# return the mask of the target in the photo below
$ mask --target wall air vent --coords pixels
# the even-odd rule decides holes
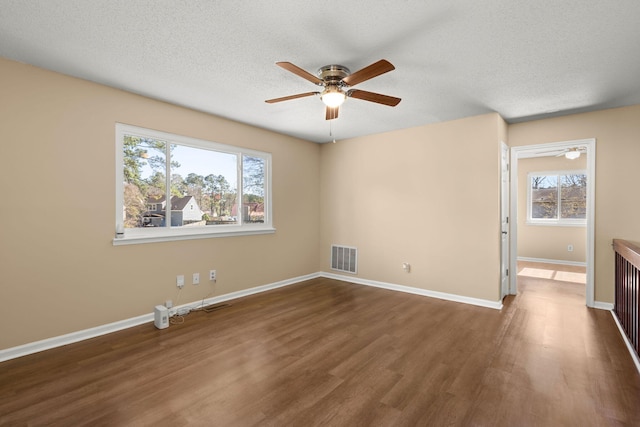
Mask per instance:
[[[344,246],[332,245],[331,250],[331,269],[344,272],[357,274],[357,248]]]

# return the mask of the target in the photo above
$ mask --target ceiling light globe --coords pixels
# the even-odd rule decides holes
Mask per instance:
[[[322,93],[321,98],[323,102],[326,106],[334,108],[342,105],[346,97],[344,93],[339,90],[335,89],[327,89]]]

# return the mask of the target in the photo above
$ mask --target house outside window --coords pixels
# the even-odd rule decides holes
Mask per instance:
[[[271,154],[123,124],[116,124],[117,183],[116,230],[121,230],[113,244],[141,243],[166,240],[252,234],[272,232],[270,175]]]
[[[587,215],[587,178],[586,171],[581,170],[577,171],[545,172],[536,172],[528,174],[527,224],[538,225],[585,226]]]

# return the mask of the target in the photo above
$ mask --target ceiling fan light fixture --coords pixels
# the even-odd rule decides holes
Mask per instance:
[[[326,106],[333,108],[338,107],[343,104],[346,98],[346,94],[337,88],[328,87],[323,91],[321,95],[321,99]]]
[[[568,159],[572,160],[576,159],[580,157],[580,151],[576,150],[570,150],[565,153],[565,157]]]

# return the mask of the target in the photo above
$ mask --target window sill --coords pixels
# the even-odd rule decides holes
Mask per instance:
[[[535,221],[527,220],[525,224],[532,226],[541,226],[564,227],[586,227],[586,222],[570,222],[548,221]]]
[[[134,234],[120,238],[113,238],[113,246],[131,245],[172,241],[201,239],[225,237],[271,234],[275,233],[276,229],[270,226],[262,227],[235,227],[223,230],[219,230],[211,231],[199,229],[186,230],[182,229],[178,230],[174,229],[162,230],[153,230],[153,232],[139,233]]]

